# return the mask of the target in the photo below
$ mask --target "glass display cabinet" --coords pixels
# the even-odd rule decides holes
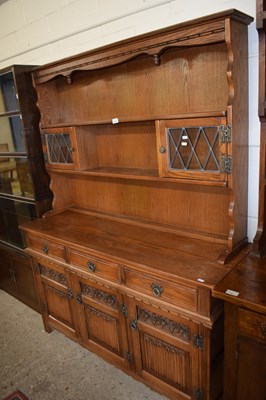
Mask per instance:
[[[0,71],[0,251],[1,255],[0,270],[0,287],[22,300],[32,307],[37,308],[37,298],[34,294],[34,283],[31,272],[24,270],[31,267],[29,261],[23,250],[26,245],[24,235],[18,227],[25,222],[39,217],[50,208],[51,198],[48,178],[45,173],[41,142],[39,132],[39,114],[36,105],[36,96],[31,79],[32,66],[13,65]],[[28,292],[23,293],[23,287]],[[24,286],[23,279],[27,280]],[[26,297],[31,293],[30,298]],[[29,286],[33,287],[29,291]]]

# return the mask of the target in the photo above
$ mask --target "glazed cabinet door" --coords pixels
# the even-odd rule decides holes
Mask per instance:
[[[129,329],[131,332],[131,337],[133,349],[133,357],[137,373],[154,388],[166,394],[171,398],[176,399],[192,399],[203,398],[203,392],[199,385],[199,348],[194,344],[198,339],[198,325],[186,319],[181,318],[139,302],[134,302],[130,308],[129,319]]]
[[[74,170],[79,168],[79,161],[78,157],[76,137],[75,130],[73,127],[68,127],[64,128],[57,128],[47,129],[42,131],[42,137],[43,149],[46,165],[49,169],[67,169]]]
[[[227,181],[227,174],[231,172],[231,165],[232,161],[230,145],[231,141],[231,127],[227,125],[225,117],[210,117],[212,118],[165,120],[156,121],[157,140],[159,167],[160,176],[165,177],[187,179],[195,179],[217,181]]]
[[[57,264],[42,260],[43,261],[34,260],[34,268],[42,315],[45,328],[48,332],[55,328],[60,331],[70,338],[75,339],[79,336],[76,317],[75,307],[75,303],[71,286],[70,278],[70,274]]]
[[[122,296],[117,290],[107,286],[99,284],[91,280],[80,277],[75,277],[75,286],[76,300],[79,306],[78,312],[82,334],[82,338],[83,344],[89,349],[100,355],[117,366],[128,368],[130,360],[128,354],[128,345],[125,320],[127,313],[126,306],[124,305]]]

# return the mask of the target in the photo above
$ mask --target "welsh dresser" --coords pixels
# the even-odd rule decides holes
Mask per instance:
[[[32,74],[38,98],[42,143],[53,194],[53,210],[40,219],[21,226],[27,237],[27,251],[32,257],[45,330],[56,329],[171,399],[219,399],[222,391],[223,345],[223,303],[211,297],[213,288],[247,253],[247,195],[248,107],[247,26],[253,19],[234,9],[132,38],[37,68]]]

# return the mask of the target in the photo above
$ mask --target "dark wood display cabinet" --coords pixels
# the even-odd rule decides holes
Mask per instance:
[[[39,131],[39,112],[36,106],[36,94],[33,87],[31,77],[32,66],[13,65],[0,71],[0,253],[1,257],[0,266],[0,287],[35,309],[39,309],[37,295],[29,256],[24,251],[26,244],[25,235],[19,230],[19,225],[41,216],[51,207],[51,195],[48,178],[45,170]]]
[[[220,399],[222,394],[223,344],[223,303],[212,297],[213,287],[250,251],[247,242],[247,165],[248,138],[247,119],[248,111],[247,26],[253,19],[235,9],[143,35],[37,68],[33,73],[34,84],[37,92],[43,150],[54,196],[53,209],[42,218],[21,226],[27,238],[27,252],[32,258],[45,327],[48,332],[57,329],[171,399]]]

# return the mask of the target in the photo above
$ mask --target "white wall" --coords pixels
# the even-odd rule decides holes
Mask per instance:
[[[0,68],[15,64],[29,64],[40,65],[95,48],[110,43],[187,20],[232,8],[238,9],[254,17],[256,13],[256,0],[131,0],[0,0]],[[249,190],[248,231],[249,241],[253,240],[257,226],[258,204],[258,179],[259,145],[258,94],[258,37],[254,22],[249,27],[249,136]]]

